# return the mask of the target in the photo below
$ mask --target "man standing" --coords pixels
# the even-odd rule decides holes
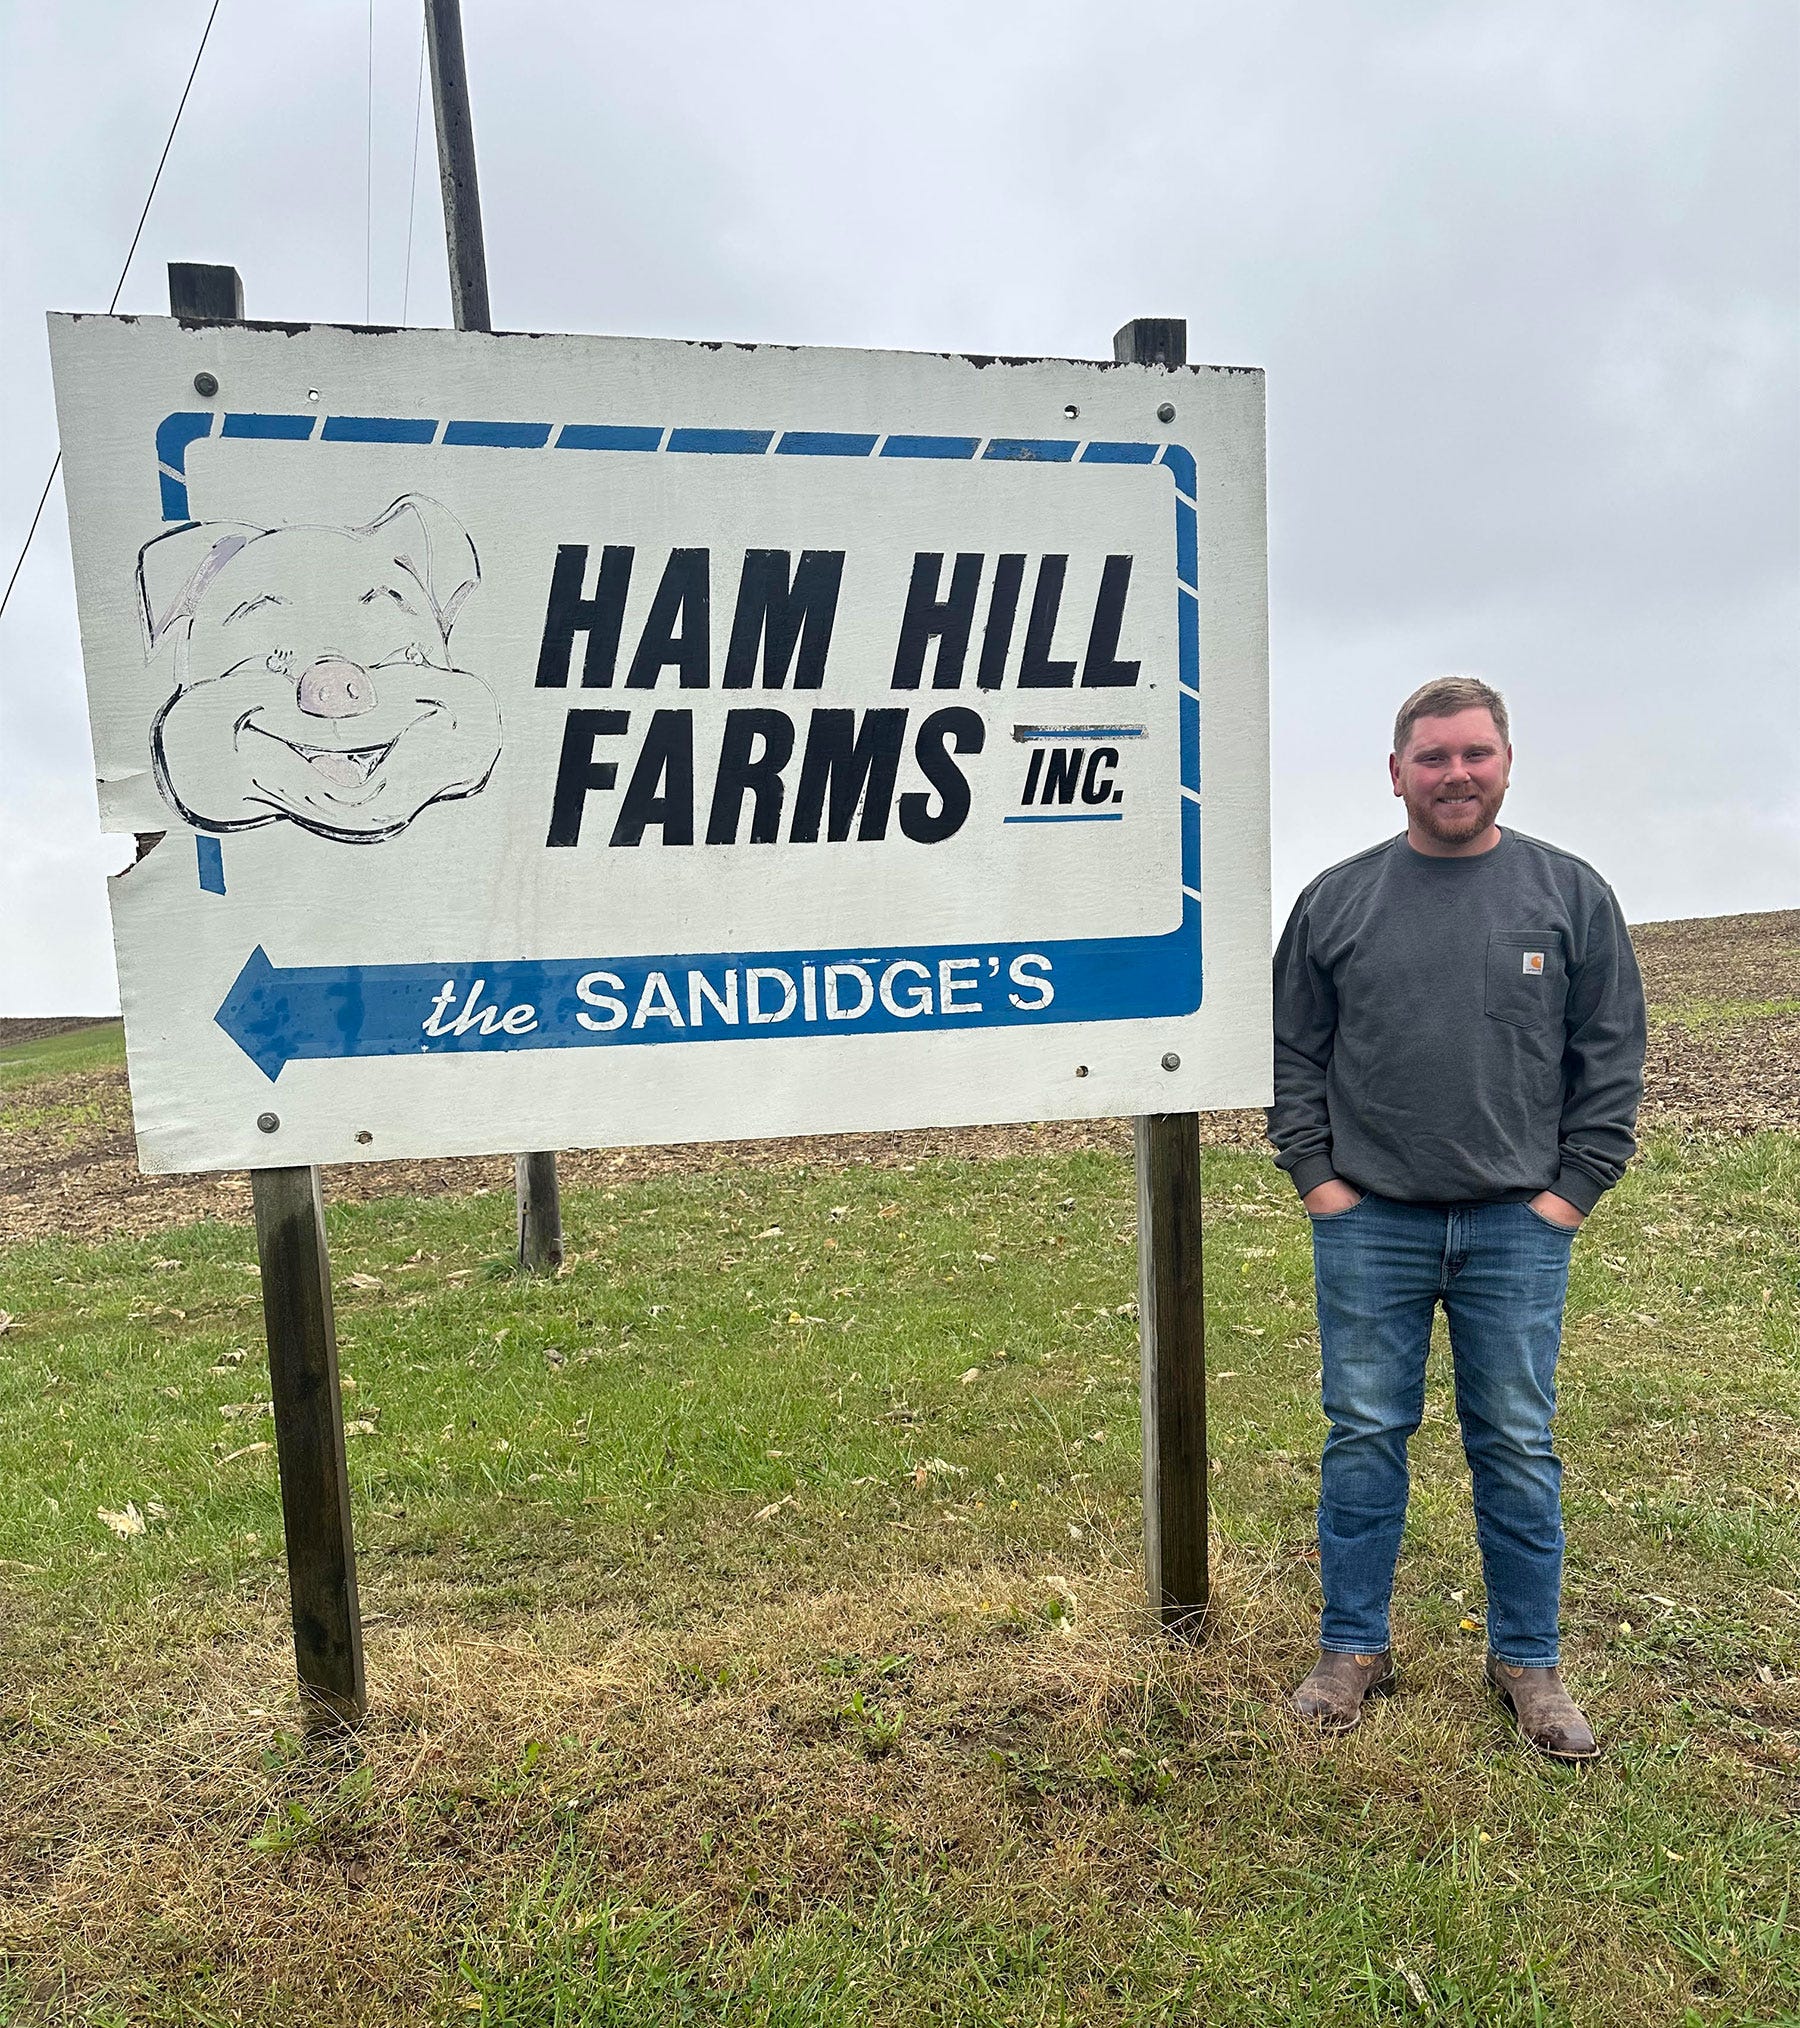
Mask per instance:
[[[1414,692],[1397,717],[1389,776],[1407,814],[1406,832],[1321,874],[1299,898],[1275,955],[1275,1092],[1269,1134],[1311,1217],[1326,1417],[1318,1522],[1323,1605],[1318,1662],[1292,1696],[1297,1716],[1331,1730],[1356,1725],[1365,1696],[1392,1683],[1388,1608],[1408,1495],[1407,1440],[1420,1424],[1434,1308],[1444,1305],[1487,1595],[1487,1675],[1530,1744],[1561,1760],[1593,1758],[1595,1735],[1560,1680],[1558,1642],[1563,1539],[1559,1463],[1551,1444],[1555,1370],[1574,1232],[1632,1156],[1646,1037],[1641,983],[1622,915],[1608,885],[1580,859],[1497,825],[1513,758],[1503,697],[1475,678],[1441,678]]]

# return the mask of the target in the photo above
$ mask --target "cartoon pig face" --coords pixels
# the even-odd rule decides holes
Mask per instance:
[[[502,722],[487,684],[453,664],[449,638],[459,607],[480,580],[476,552],[465,530],[435,501],[408,494],[361,529],[196,524],[156,539],[139,556],[139,588],[151,652],[174,641],[176,688],[154,720],[151,749],[159,787],[185,819],[206,831],[229,832],[285,819],[332,840],[367,844],[395,835],[432,803],[474,795],[484,787],[499,755]]]

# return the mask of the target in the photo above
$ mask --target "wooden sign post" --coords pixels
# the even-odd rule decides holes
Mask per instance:
[[[329,1263],[318,1167],[254,1168],[251,1173],[297,1671],[301,1690],[314,1716],[352,1723],[366,1711],[367,1697]],[[242,280],[232,266],[168,263],[169,311],[185,323],[230,324],[244,320]]]
[[[1166,1631],[1182,1639],[1200,1636],[1210,1596],[1201,1172],[1197,1113],[1140,1114],[1134,1122],[1138,1204],[1145,1559],[1148,1600]],[[1186,364],[1186,323],[1180,319],[1135,319],[1114,334],[1115,360],[1146,365],[1178,366]]]
[[[453,315],[456,329],[491,332],[492,324],[472,120],[459,0],[426,0],[426,16]],[[555,1274],[563,1264],[564,1248],[555,1152],[541,1151],[515,1156],[517,1256],[526,1272]]]
[[[252,1170],[253,1203],[261,1275],[297,1670],[303,1696],[319,1715],[351,1723],[365,1714],[367,1697],[329,1263],[317,1167]]]

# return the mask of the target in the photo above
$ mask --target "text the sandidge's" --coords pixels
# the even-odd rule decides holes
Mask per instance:
[[[921,1019],[984,1015],[991,994],[1020,1014],[1043,1013],[1054,1003],[1053,959],[1043,952],[988,952],[747,964],[721,959],[676,969],[623,960],[617,969],[594,967],[574,981],[573,998],[545,1008],[527,1001],[505,1006],[489,997],[486,977],[443,980],[419,1026],[430,1039],[533,1034],[545,1026],[569,1022],[595,1036],[657,1028],[667,1032],[866,1024],[885,1027]]]

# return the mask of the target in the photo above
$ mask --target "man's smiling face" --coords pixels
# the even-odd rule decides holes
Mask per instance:
[[[499,750],[499,717],[488,686],[453,663],[447,633],[425,584],[395,556],[395,546],[358,531],[294,527],[260,535],[226,556],[200,589],[180,652],[180,686],[156,724],[155,749],[164,786],[189,820],[215,829],[236,829],[285,817],[329,837],[359,841],[391,836],[432,802],[471,793],[485,781]]]
[[[1498,841],[1496,819],[1508,787],[1512,754],[1488,710],[1478,705],[1445,717],[1420,716],[1409,730],[1404,753],[1390,756],[1390,775],[1394,791],[1405,803],[1410,840],[1424,852],[1455,856],[1485,850]]]

